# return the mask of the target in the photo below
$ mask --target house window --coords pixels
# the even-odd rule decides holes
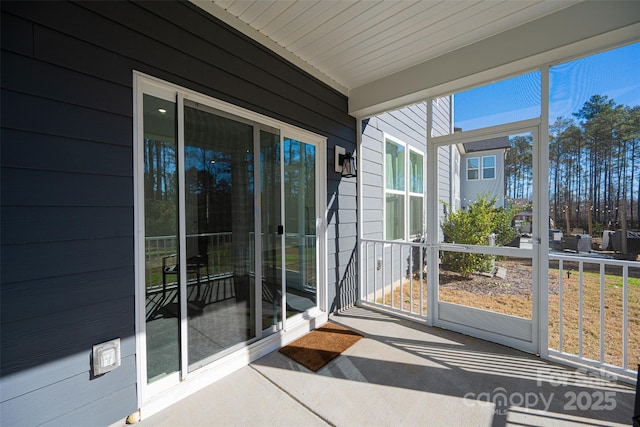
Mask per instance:
[[[482,179],[495,179],[495,164],[496,160],[495,156],[482,156]]]
[[[409,209],[409,232],[410,236],[414,236],[422,234],[423,228],[424,187],[423,185],[424,165],[424,156],[420,153],[411,149],[409,155],[410,159],[409,166],[409,178],[410,182],[409,197],[410,204]]]
[[[423,230],[424,202],[424,155],[413,149],[407,149],[404,143],[385,136],[385,235],[387,240],[399,240],[421,234]]]
[[[389,240],[395,240],[404,238],[405,194],[405,146],[386,138],[385,153],[385,162],[386,166],[385,171],[385,193],[386,213],[385,220],[386,238]]]
[[[467,181],[483,179],[484,180],[495,179],[496,175],[495,176],[496,158],[493,154],[490,156],[476,157],[472,157],[467,159]],[[482,175],[480,175],[480,171],[482,171]]]
[[[478,157],[474,157],[472,158],[468,158],[467,161],[467,180],[478,180],[479,178],[479,159]]]

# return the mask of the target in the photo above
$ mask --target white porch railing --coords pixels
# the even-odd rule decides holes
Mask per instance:
[[[640,287],[640,262],[626,261],[549,253],[550,282],[554,281],[549,296],[549,357],[606,371],[632,382],[637,374],[637,365],[640,361],[640,344],[631,337],[640,336],[640,301],[635,299],[638,293],[629,289]],[[360,301],[403,315],[416,316],[427,322],[428,293],[426,266],[426,243],[361,239],[360,254],[362,265],[361,274]],[[586,278],[590,275],[589,282],[598,281],[598,292],[589,291],[590,301],[585,301]],[[587,325],[593,325],[594,321],[599,322],[596,333],[587,335]],[[596,358],[593,355],[594,339],[599,339]],[[567,271],[570,275],[574,287],[568,288]],[[620,306],[618,312],[609,308],[614,302]],[[607,337],[616,336],[620,339],[608,342]]]
[[[550,356],[590,366],[633,378],[637,375],[637,365],[640,361],[640,344],[630,339],[640,336],[640,317],[630,317],[630,309],[638,309],[640,303],[635,296],[630,295],[630,288],[640,287],[640,266],[638,262],[550,253],[550,280],[557,280],[557,303],[554,297],[556,290],[550,291],[549,312],[550,337],[549,352]],[[629,283],[633,276],[637,282]],[[592,332],[597,325],[597,335]]]
[[[361,239],[361,259],[364,260],[362,272],[361,289],[361,300],[403,314],[415,315],[426,318],[427,312],[426,244],[417,242],[408,242],[388,241],[369,239]]]

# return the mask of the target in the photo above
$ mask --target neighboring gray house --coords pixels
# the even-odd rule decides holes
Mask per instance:
[[[479,194],[488,194],[490,198],[496,197],[496,207],[503,207],[505,203],[505,166],[506,152],[510,147],[510,142],[508,136],[464,143],[457,146],[460,153],[460,186],[461,208],[465,209],[476,200]]]

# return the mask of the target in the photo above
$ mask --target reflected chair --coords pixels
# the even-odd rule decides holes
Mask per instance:
[[[200,236],[196,238],[187,238],[187,275],[190,273],[196,273],[197,293],[196,299],[200,299],[201,269],[206,269],[206,277],[208,281],[209,274],[208,238]],[[162,258],[163,286],[163,298],[166,294],[167,276],[172,274],[179,278],[180,266],[177,254],[170,254]],[[194,244],[190,244],[193,240],[197,240]]]

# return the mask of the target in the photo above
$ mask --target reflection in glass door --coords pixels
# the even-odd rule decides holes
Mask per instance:
[[[282,319],[281,315],[282,293],[282,243],[284,232],[281,212],[282,208],[281,197],[281,149],[280,136],[276,133],[260,130],[260,139],[261,197],[262,257],[262,330],[276,331]]]
[[[316,263],[317,259],[316,234],[316,146],[289,138],[284,138],[284,169],[285,241],[285,269],[287,317],[303,312],[317,305],[317,284]]]
[[[180,304],[179,279],[174,269],[166,269],[167,262],[173,262],[178,258],[177,171],[176,103],[145,94],[143,100],[144,140],[144,225],[145,235],[144,253],[145,265],[145,301],[147,381],[151,383],[179,371],[180,361],[179,348]]]
[[[186,246],[188,341],[189,370],[193,370],[203,364],[212,356],[255,337],[255,316],[253,258],[254,215],[253,174],[253,125],[225,117],[185,101],[184,113],[185,203]]]
[[[317,308],[318,268],[316,223],[319,216],[317,198],[317,145],[322,139],[311,136],[311,143],[282,136],[287,132],[305,137],[307,133],[297,131],[270,121],[256,122],[256,116],[237,110],[228,113],[225,105],[197,103],[175,91],[144,84],[139,94],[140,144],[136,151],[142,176],[137,185],[141,204],[139,222],[144,230],[144,241],[138,253],[143,266],[137,278],[144,283],[144,325],[141,329],[144,382],[150,386],[142,392],[153,394],[173,386],[199,368],[245,347],[257,340],[282,329],[287,318]]]

